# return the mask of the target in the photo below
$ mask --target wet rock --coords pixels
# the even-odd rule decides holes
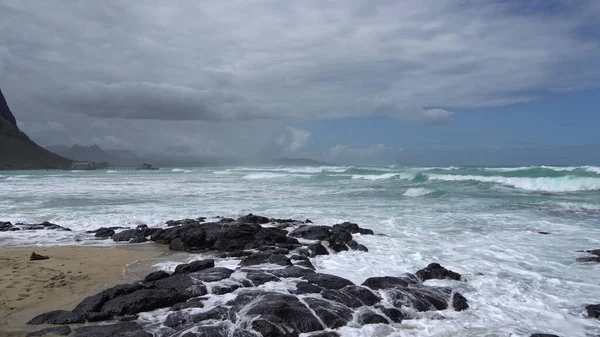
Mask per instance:
[[[133,292],[137,290],[142,289],[142,286],[138,284],[122,284],[105,290],[95,295],[87,297],[74,308],[72,312],[78,313],[87,317],[91,312],[95,312],[99,311],[103,304],[107,301],[119,296],[125,295]]]
[[[395,308],[389,308],[381,307],[379,308],[382,313],[389,318],[391,322],[397,323],[401,323],[404,318],[404,317],[403,313],[399,310]]]
[[[312,334],[308,337],[340,337],[340,334],[334,331],[327,331],[323,332],[319,332],[314,334]]]
[[[347,244],[352,241],[353,241],[352,235],[350,232],[346,231],[337,231],[332,233],[331,240],[332,242],[343,243]]]
[[[41,255],[34,252],[32,252],[29,259],[31,260],[29,261],[33,261],[44,260],[49,259],[49,256]]]
[[[367,311],[362,312],[358,318],[358,323],[362,325],[373,324],[389,324],[388,320],[384,317],[370,310],[365,310]]]
[[[324,289],[313,284],[306,282],[298,282],[296,285],[296,290],[293,292],[296,294],[320,293]]]
[[[229,319],[230,315],[230,309],[223,307],[217,307],[208,311],[192,315],[191,314],[190,320],[195,323],[211,320],[216,320],[220,321]]]
[[[338,253],[342,251],[347,251],[349,250],[348,246],[344,243],[329,242],[329,248],[335,252],[336,253]]]
[[[18,227],[22,230],[50,230],[67,231],[71,231],[71,229],[64,227],[48,222],[42,222],[44,223],[36,224],[28,224],[18,223],[13,226]]]
[[[144,279],[144,282],[149,282],[158,280],[166,278],[171,276],[168,272],[160,270],[148,274]]]
[[[226,284],[228,285],[223,285],[215,286],[211,289],[211,293],[213,294],[220,295],[230,293],[242,287],[242,285],[240,284]]]
[[[586,252],[593,255],[600,256],[600,249],[596,249],[594,250],[588,250],[584,251]]]
[[[354,285],[352,282],[346,279],[333,275],[318,273],[311,273],[313,274],[308,274],[303,277],[307,282],[311,283],[323,288],[330,289],[340,289],[346,286],[350,285]]]
[[[194,331],[185,333],[181,337],[229,337],[228,327],[225,325],[209,325],[207,326],[200,326],[196,327]]]
[[[264,224],[268,223],[270,222],[269,218],[251,214],[253,213],[251,213],[247,215],[239,218],[238,221],[241,223]]]
[[[118,233],[115,233],[112,237],[113,241],[118,242],[129,241],[137,238],[139,241],[140,237],[146,237],[143,235],[143,231],[136,229],[127,229],[129,230],[124,230]]]
[[[238,294],[235,300],[229,303],[232,307],[231,312],[239,312],[243,307],[248,316],[258,316],[258,319],[254,320],[252,324],[252,329],[260,333],[264,336],[282,336],[282,331],[287,331],[289,336],[296,336],[301,333],[311,332],[324,329],[318,319],[312,313],[299,299],[292,295],[275,292],[251,291],[243,291]]]
[[[49,312],[36,316],[26,323],[31,325],[48,324],[65,324],[84,323],[86,318],[82,315],[74,312],[62,310],[57,310]]]
[[[207,299],[202,297],[198,297],[196,298],[192,298],[185,302],[180,303],[176,304],[171,307],[171,310],[176,311],[177,311],[190,308],[202,308],[205,306],[202,302],[206,300]]]
[[[313,257],[319,255],[329,255],[329,252],[325,246],[324,246],[320,243],[317,243],[310,245],[308,248],[310,256]]]
[[[368,252],[368,248],[365,246],[361,244],[360,244],[354,240],[350,240],[352,241],[348,242],[348,247],[350,247],[350,249],[361,251]]]
[[[104,227],[98,228],[100,229],[95,230],[95,235],[93,236],[100,238],[106,238],[110,237],[115,234],[115,231],[112,229]]]
[[[116,324],[104,325],[97,325],[85,326],[74,329],[74,333],[73,337],[152,337],[152,334],[145,332],[140,324],[135,322],[121,322]]]
[[[344,326],[352,319],[353,313],[351,309],[341,304],[318,299],[316,298],[307,297],[303,299],[307,304],[323,322],[328,328],[335,329]]]
[[[394,288],[387,291],[388,296],[393,305],[398,308],[406,306],[421,312],[433,310],[442,310],[447,309],[449,300],[450,300],[451,289],[447,288],[420,286],[410,286],[412,287],[398,288]]]
[[[323,298],[343,304],[351,308],[357,308],[365,305],[367,306],[371,306],[381,301],[380,297],[367,288],[354,285],[350,285],[338,290],[325,289],[321,294]]]
[[[225,268],[219,267],[214,268],[210,268],[189,274],[193,279],[202,281],[207,282],[214,282],[222,280],[230,277],[233,272],[233,270]]]
[[[405,287],[411,284],[418,284],[419,282],[414,275],[408,274],[403,277],[393,277],[389,276],[377,277],[368,278],[368,279],[364,281],[362,285],[370,288],[374,290],[395,288],[396,287]]]
[[[579,262],[585,262],[583,263],[592,262],[600,262],[600,257],[596,256],[592,257],[587,257],[577,258],[576,261]]]
[[[186,313],[176,312],[178,313],[169,314],[163,323],[165,326],[176,329],[177,328],[182,326],[190,322],[190,315]]]
[[[434,279],[445,279],[460,280],[461,276],[460,274],[447,269],[443,267],[437,263],[430,263],[427,267],[416,272],[416,276],[420,278],[423,281]]]
[[[454,293],[452,297],[452,304],[453,308],[457,311],[462,311],[468,309],[469,307],[467,299],[462,295],[459,293]]]
[[[53,327],[40,330],[32,332],[26,334],[26,337],[33,337],[49,335],[65,336],[70,334],[72,329],[68,326],[61,326],[59,327]]]
[[[250,280],[254,285],[254,286],[258,286],[268,282],[276,281],[280,281],[281,280],[277,277],[269,273],[267,273],[263,271],[249,271],[247,274],[246,278]]]
[[[549,232],[541,231],[538,231],[538,234],[544,235],[548,235],[552,233]]]
[[[353,234],[357,234],[357,233],[365,235],[371,235],[375,233],[372,230],[368,229],[361,228],[355,223],[345,222],[343,223],[334,225],[331,230],[335,232],[338,231],[345,231],[349,232]]]
[[[600,318],[600,304],[595,304],[597,305],[587,305],[585,308],[589,317],[596,318]]]
[[[274,264],[284,266],[292,265],[291,261],[285,255],[281,254],[257,253],[244,258],[240,263],[240,266],[246,266],[264,264]]]
[[[169,307],[177,303],[184,302],[189,298],[185,294],[173,292],[165,289],[141,289],[126,295],[117,297],[104,303],[100,309],[99,314],[96,318],[107,318],[124,315],[128,315],[155,310],[161,308]]]
[[[299,278],[305,276],[305,275],[315,273],[314,270],[309,269],[296,266],[290,266],[288,267],[269,271],[271,274],[281,278]]]
[[[174,274],[182,274],[194,272],[214,267],[214,260],[210,259],[206,259],[204,260],[200,260],[194,261],[188,264],[181,264],[177,265],[175,269]]]
[[[313,271],[316,270],[316,269],[312,263],[308,260],[306,261],[298,261],[293,264],[296,266],[297,266],[313,270]]]
[[[303,225],[291,232],[289,235],[293,237],[297,237],[309,240],[324,240],[329,239],[332,235],[330,228],[326,226]]]
[[[9,231],[17,231],[21,229],[19,227],[13,226],[11,222],[4,222],[0,221],[0,232]]]

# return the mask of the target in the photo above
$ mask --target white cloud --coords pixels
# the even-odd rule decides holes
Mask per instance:
[[[584,31],[597,27],[600,8],[594,0],[565,2],[560,15],[548,12],[542,2],[523,6],[519,2],[442,0],[436,1],[328,1],[325,7],[321,1],[263,1],[141,2],[105,1],[101,6],[94,2],[73,6],[67,2],[47,0],[42,2],[1,3],[0,41],[5,42],[2,53],[13,57],[0,57],[5,72],[20,74],[21,81],[8,79],[2,86],[14,86],[26,97],[44,97],[58,108],[92,116],[137,119],[184,120],[313,119],[368,115],[384,113],[397,118],[431,124],[447,123],[455,109],[499,106],[532,100],[554,91],[577,90],[597,87],[600,70],[596,65],[600,52],[600,45]],[[41,32],[53,33],[54,39],[48,39]]]
[[[304,129],[297,128],[295,127],[287,126],[284,133],[279,136],[276,141],[276,144],[283,148],[285,152],[296,153],[311,143],[311,133]]]

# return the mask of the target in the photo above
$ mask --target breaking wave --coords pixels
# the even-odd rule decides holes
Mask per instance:
[[[460,175],[444,175],[433,174],[429,175],[429,180],[450,181],[476,181],[488,183],[495,183],[529,191],[550,192],[566,192],[591,191],[600,190],[600,178],[568,176],[560,177],[540,177],[536,178],[514,177],[490,176]]]
[[[408,188],[403,194],[404,196],[411,197],[418,197],[428,195],[434,192],[434,191],[429,189],[423,188]]]

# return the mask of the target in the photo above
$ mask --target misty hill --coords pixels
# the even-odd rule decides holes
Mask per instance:
[[[1,90],[0,91],[0,170],[50,169],[70,169],[72,161],[51,152],[41,147],[34,142],[24,133],[18,128],[15,116],[13,115]]]
[[[103,150],[97,145],[86,146],[76,145],[76,144],[70,147],[66,146],[49,146],[48,149],[65,157],[71,158],[78,161],[93,162],[108,162],[112,166],[136,166],[145,161],[144,160],[132,152],[127,150]]]
[[[273,160],[272,164],[276,165],[287,166],[336,166],[335,164],[323,162],[308,158],[281,158]]]

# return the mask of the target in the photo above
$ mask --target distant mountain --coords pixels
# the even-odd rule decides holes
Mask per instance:
[[[18,128],[16,119],[9,108],[4,96],[0,89],[0,170],[16,170],[39,169],[70,169],[73,160],[62,157],[47,150],[41,147],[34,142],[24,133]]]
[[[49,146],[48,149],[65,157],[71,158],[77,161],[94,162],[108,162],[112,166],[136,166],[144,162],[145,160],[141,158],[134,153],[128,150],[103,150],[97,145],[86,146],[74,145],[70,147],[64,146]]]
[[[336,166],[335,164],[323,162],[308,158],[281,158],[273,160],[272,164],[276,165],[287,166]]]

